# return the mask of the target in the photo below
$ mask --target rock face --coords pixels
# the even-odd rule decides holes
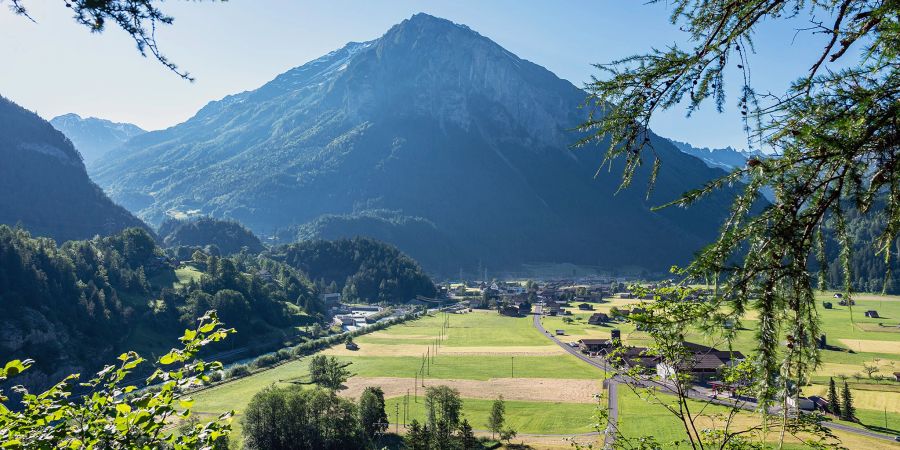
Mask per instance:
[[[72,113],[55,117],[50,120],[51,125],[69,138],[82,156],[85,164],[89,167],[101,156],[111,150],[121,145],[130,138],[146,132],[138,126],[128,123],[119,123],[93,117],[83,118],[76,114]]]
[[[652,143],[665,163],[652,197],[645,199],[646,169],[635,178],[635,188],[616,193],[619,179],[614,170],[594,176],[603,152],[599,146],[572,150],[579,136],[571,130],[584,119],[584,92],[536,64],[523,60],[467,27],[420,13],[397,25],[377,40],[352,44],[282,74],[260,88],[211,102],[186,122],[166,130],[139,135],[96,163],[96,177],[114,198],[150,222],[160,223],[169,211],[191,212],[236,219],[261,235],[284,238],[366,234],[370,223],[378,238],[390,240],[433,272],[458,273],[482,264],[496,270],[514,270],[526,262],[560,262],[658,271],[686,261],[715,233],[730,197],[728,191],[709,198],[702,207],[654,212],[650,209],[720,174],[654,135]]]
[[[89,179],[80,155],[65,136],[41,118],[0,96],[0,223],[12,225],[20,224],[37,236],[52,237],[59,241],[90,238],[94,236],[111,234],[128,227],[147,227],[126,210],[113,203],[96,184]]]

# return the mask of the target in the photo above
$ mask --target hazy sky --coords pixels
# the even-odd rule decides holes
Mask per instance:
[[[175,1],[162,3],[164,10],[176,18],[174,25],[158,31],[161,51],[198,78],[194,84],[181,80],[150,58],[141,58],[129,37],[111,25],[104,34],[94,34],[74,23],[61,1],[25,0],[37,24],[7,11],[8,2],[0,1],[0,94],[48,119],[69,112],[134,123],[148,130],[165,128],[186,120],[206,103],[226,95],[255,88],[281,73],[342,46],[347,42],[375,39],[393,25],[420,11],[468,25],[523,58],[544,66],[580,87],[596,71],[590,64],[608,61],[676,42],[685,37],[669,23],[665,4],[647,5],[642,0],[544,1],[531,0],[375,1],[232,0],[226,3]],[[756,54],[751,57],[755,85],[763,90],[782,91],[789,81],[810,67],[825,38],[801,32],[795,40],[796,29],[809,25],[806,18],[763,28],[756,38]],[[683,110],[662,115],[651,125],[659,134],[701,146],[746,148],[746,139],[732,98],[725,114],[715,113],[711,104],[688,120]]]

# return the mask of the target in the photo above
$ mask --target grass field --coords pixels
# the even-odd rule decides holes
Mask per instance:
[[[643,436],[652,436],[666,449],[690,448],[684,441],[678,446],[676,442],[686,439],[687,433],[682,423],[661,405],[652,401],[648,402],[627,389],[620,389],[619,394],[619,430],[626,439],[637,439]],[[897,449],[900,445],[888,441],[876,440],[836,430],[835,435],[841,440],[841,444],[852,450],[880,450]],[[693,411],[703,411],[704,416],[696,421],[700,430],[704,428],[722,428],[725,424],[725,407],[690,401],[689,405]],[[732,420],[733,428],[737,430],[760,424],[760,416],[746,412],[742,412]],[[782,449],[791,450],[799,450],[809,448],[803,445],[800,437],[787,435]],[[770,448],[777,448],[778,435],[770,432],[764,440]],[[758,441],[763,437],[759,434],[752,438]]]
[[[483,311],[449,316],[450,326],[433,362],[426,366],[425,385],[470,383],[487,383],[484,392],[493,392],[490,386],[521,382],[521,387],[506,404],[508,423],[522,433],[559,434],[591,432],[596,405],[583,394],[576,401],[572,395],[559,394],[559,398],[573,398],[570,402],[548,401],[547,388],[572,384],[569,380],[599,380],[604,373],[567,353],[560,353],[558,347],[533,327],[531,317],[513,318]],[[412,386],[423,364],[423,356],[399,356],[389,351],[392,346],[407,354],[418,348],[424,353],[438,335],[444,319],[438,315],[410,322],[356,338],[361,350],[348,355],[341,345],[325,353],[336,353],[339,359],[353,363],[348,367],[356,378],[376,384],[383,379],[386,392],[396,391],[396,383]],[[267,386],[305,375],[307,368],[306,360],[300,360],[198,393],[194,396],[196,411],[205,417],[232,409],[238,412],[234,440],[239,440],[240,414],[255,393]],[[463,399],[464,413],[476,429],[486,429],[486,419],[492,400],[469,389]],[[521,353],[524,349],[546,352],[538,357],[504,352],[508,349]],[[394,405],[402,400],[400,396],[388,400],[388,413],[393,421]],[[348,385],[355,385],[342,395],[356,394],[355,382],[352,378]],[[367,355],[367,346],[374,346],[378,350]],[[414,408],[410,414],[424,414],[423,410]]]
[[[505,405],[508,425],[523,434],[576,434],[593,432],[594,416],[597,408],[596,404],[587,404],[552,402],[531,402],[506,400]],[[488,430],[488,416],[490,415],[492,400],[466,398],[463,402],[463,414],[475,430]],[[410,397],[408,421],[415,419],[422,423],[425,419],[425,408],[421,395],[417,404]],[[403,423],[403,397],[396,397],[386,400],[389,419],[392,423],[396,421],[397,405],[400,412],[400,422]]]
[[[450,315],[450,332],[442,345],[448,346],[473,347],[484,346],[491,347],[514,346],[553,346],[553,343],[542,336],[533,328],[531,317],[503,317],[492,311],[476,311],[471,313]],[[429,343],[436,338],[443,319],[437,315],[398,325],[387,330],[360,337],[358,343],[394,344]]]

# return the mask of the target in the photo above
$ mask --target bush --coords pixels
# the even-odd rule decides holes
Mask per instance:
[[[275,353],[275,357],[279,360],[282,361],[290,359],[292,356],[291,351],[287,349],[280,349]]]
[[[279,361],[277,357],[273,354],[267,354],[258,357],[250,364],[256,368],[261,368],[268,367],[273,365]]]
[[[227,370],[226,377],[230,379],[238,378],[250,375],[251,371],[248,366],[244,365],[237,365]]]
[[[208,376],[210,384],[211,383],[222,381],[224,377],[224,375],[222,371],[212,371]]]

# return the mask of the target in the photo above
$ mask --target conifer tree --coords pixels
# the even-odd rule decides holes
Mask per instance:
[[[841,408],[839,402],[835,381],[830,377],[828,397],[828,404],[829,412],[837,416],[841,416]]]
[[[846,382],[844,382],[842,392],[841,406],[840,417],[842,420],[853,421],[855,418],[855,409],[853,405],[852,395]]]

